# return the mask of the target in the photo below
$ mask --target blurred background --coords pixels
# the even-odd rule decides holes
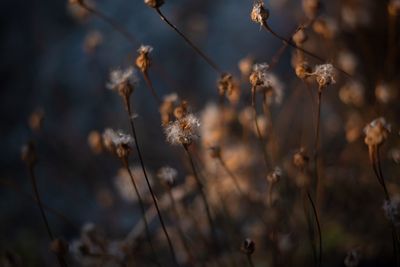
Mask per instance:
[[[82,226],[94,223],[110,241],[121,239],[141,220],[137,204],[131,194],[120,189],[130,185],[121,176],[119,160],[106,153],[94,153],[87,140],[92,131],[102,132],[108,127],[130,131],[120,96],[105,87],[111,69],[133,65],[140,44],[153,45],[152,59],[154,63],[149,74],[159,95],[163,96],[174,92],[189,102],[193,112],[205,119],[213,116],[209,111],[211,103],[218,103],[217,74],[178,35],[162,22],[156,12],[140,1],[106,0],[91,0],[86,3],[112,18],[134,37],[135,46],[102,19],[67,1],[5,0],[0,3],[0,46],[1,126],[0,249],[3,258],[12,258],[22,266],[56,266],[55,257],[49,253],[49,241],[37,206],[34,201],[27,168],[21,160],[21,147],[30,140],[34,140],[37,148],[38,162],[36,170],[38,187],[44,203],[64,215],[64,219],[51,212],[46,213],[54,232],[70,243],[79,238]],[[337,72],[337,84],[324,90],[321,120],[321,147],[324,169],[324,201],[320,203],[324,243],[324,266],[343,266],[347,253],[354,249],[360,250],[362,255],[360,266],[392,266],[393,258],[390,227],[382,209],[383,195],[368,162],[368,147],[364,144],[362,128],[375,117],[384,116],[393,128],[387,143],[382,148],[382,162],[390,193],[399,194],[400,154],[399,125],[400,1],[343,0],[338,1],[322,1],[316,22],[306,30],[308,38],[305,47],[349,73],[351,77]],[[224,70],[234,75],[240,81],[241,99],[234,106],[235,116],[250,103],[250,86],[244,71],[246,62],[270,62],[282,47],[282,42],[251,21],[250,17],[253,1],[191,0],[168,0],[162,8],[165,15]],[[295,186],[290,184],[295,175],[290,170],[291,155],[303,145],[312,152],[315,100],[306,93],[317,85],[304,82],[296,77],[292,64],[294,48],[286,48],[273,70],[284,86],[283,102],[271,108],[273,123],[281,153],[277,160],[282,168],[286,186],[278,190],[282,205],[295,214]],[[179,171],[178,184],[183,184],[190,171],[182,151],[166,143],[157,106],[142,78],[132,97],[138,131],[146,165],[154,180],[159,167],[170,165]],[[296,28],[308,20],[303,1],[285,0],[269,0],[264,3],[270,11],[269,23],[275,31],[289,38]],[[292,263],[298,266],[311,266],[312,256],[306,234],[302,237],[291,225],[296,219],[285,217],[281,234],[289,244]],[[243,218],[249,205],[240,202],[236,223],[243,229],[243,239],[249,236],[259,242],[268,237],[254,229],[257,225],[247,223]],[[270,247],[261,243],[254,255],[256,266],[270,266]],[[246,165],[253,170],[251,180],[265,181],[265,174],[257,173],[259,161]],[[103,266],[97,264],[87,265],[71,258],[71,266]],[[162,195],[165,191],[158,181],[154,181],[157,194]],[[259,181],[252,184],[262,194],[267,190],[265,184],[258,188]],[[168,250],[162,245],[161,259],[168,259]],[[151,222],[152,231],[159,231],[158,221]],[[131,159],[132,166],[140,166],[134,154]],[[324,63],[309,57],[311,65]],[[199,146],[200,155],[204,156],[208,150]],[[38,131],[34,128],[42,118],[42,128]],[[229,128],[236,136],[238,125]],[[149,266],[144,261],[131,266]],[[258,151],[250,154],[256,157],[263,155]],[[238,243],[231,246],[236,250],[240,247]]]

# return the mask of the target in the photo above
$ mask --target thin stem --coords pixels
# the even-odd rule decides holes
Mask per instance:
[[[123,165],[126,169],[129,175],[136,194],[140,208],[145,227],[146,236],[149,243],[153,258],[152,260],[154,260],[157,266],[161,266],[154,248],[151,238],[151,234],[149,229],[149,225],[146,216],[146,212],[144,207],[144,203],[140,194],[136,183],[133,175],[130,168],[129,167],[128,159],[129,158],[125,157],[121,159]]]
[[[80,4],[81,7],[103,20],[107,23],[113,28],[124,36],[131,44],[135,46],[138,42],[137,41],[133,36],[133,35],[129,33],[126,29],[122,27],[113,19],[102,12],[88,5],[83,1]]]
[[[252,258],[250,254],[247,254],[247,259],[250,267],[254,267],[254,262],[253,264]]]
[[[254,120],[256,128],[258,139],[262,148],[264,159],[267,169],[270,166],[268,156],[266,150],[266,145],[262,136],[258,122],[257,116],[256,97],[256,88],[253,86],[251,90],[252,94],[252,98],[251,103],[253,109],[254,115]]]
[[[170,199],[172,209],[176,218],[177,222],[177,227],[178,233],[180,237],[184,248],[188,257],[189,262],[192,267],[194,263],[194,257],[191,251],[188,243],[185,236],[184,232],[180,223],[181,221],[179,213],[177,208],[175,199],[174,198],[172,193],[172,189],[169,187],[168,187],[167,191]]]
[[[318,156],[319,137],[320,135],[320,121],[321,113],[322,95],[322,90],[320,89],[318,89],[317,104],[317,112],[315,134],[314,153],[314,157],[317,158]]]
[[[80,231],[80,227],[79,227],[75,224],[66,216],[59,211],[55,209],[50,207],[44,203],[42,201],[42,206],[44,210],[56,216],[77,231]],[[23,191],[20,187],[20,186],[15,183],[11,181],[7,181],[3,179],[0,179],[0,185],[2,185],[10,188],[36,203],[39,207],[39,204],[38,199],[28,193]]]
[[[319,249],[318,262],[318,266],[322,266],[322,236],[320,223],[316,207],[312,198],[309,191],[307,189],[307,197],[311,205],[312,209],[315,219],[316,222],[319,239],[318,241]]]
[[[246,194],[241,188],[237,178],[235,174],[230,170],[220,155],[218,158],[218,159],[221,165],[226,172],[232,180],[234,184],[234,185],[239,193],[243,196],[247,195]]]
[[[151,92],[158,105],[162,102],[161,101],[155,89],[151,80],[147,71],[146,71],[142,72],[142,73],[147,86]]]
[[[315,54],[306,50],[301,47],[298,46],[291,41],[280,35],[274,31],[272,29],[267,23],[263,23],[262,25],[265,30],[269,32],[274,36],[282,41],[286,44],[304,53],[305,54],[310,56],[322,62],[326,62],[326,60]],[[333,64],[332,65],[333,67],[338,70],[344,74],[349,77],[351,77],[352,76],[345,71]]]
[[[308,230],[308,234],[309,240],[311,247],[313,255],[314,261],[314,266],[317,266],[318,262],[317,252],[315,242],[315,236],[314,225],[312,222],[312,220],[309,212],[308,205],[307,206],[308,201],[305,188],[304,188],[301,190],[302,192],[303,206],[304,212],[307,222]]]
[[[219,247],[219,243],[216,231],[212,217],[209,204],[206,196],[203,189],[203,185],[200,179],[196,170],[192,155],[191,154],[189,150],[187,145],[183,145],[185,151],[189,160],[193,174],[197,184],[199,192],[205,208],[208,221],[212,237],[216,252],[219,252],[220,248]]]
[[[44,209],[40,196],[36,181],[36,177],[34,171],[34,165],[33,163],[29,163],[28,167],[32,185],[33,189],[41,214],[47,232],[51,241],[55,240],[53,233],[51,229],[46,215]],[[57,259],[58,261],[60,266],[64,267],[68,266],[65,260],[61,255],[57,254],[56,253]]]
[[[165,236],[167,240],[171,255],[176,266],[179,266],[173,245],[168,233],[162,216],[159,207],[156,197],[149,180],[145,167],[144,162],[140,148],[134,124],[134,120],[132,118],[132,114],[131,107],[129,99],[128,100],[124,102],[128,104],[126,106],[127,110],[130,124],[134,140],[135,145],[138,155],[142,170],[143,171],[148,188],[152,197],[153,202],[156,208],[157,214],[163,230]]]
[[[202,52],[203,51],[199,48],[189,39],[175,26],[169,21],[161,11],[159,8],[156,8],[156,10],[159,15],[163,21],[164,21],[176,32],[196,51],[215,71],[220,74],[222,73],[221,69],[219,68],[217,64],[206,55]]]

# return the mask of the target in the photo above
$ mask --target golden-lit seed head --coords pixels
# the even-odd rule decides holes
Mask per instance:
[[[168,166],[163,166],[158,172],[157,176],[161,179],[164,184],[170,187],[171,187],[174,185],[177,178],[178,174],[177,170],[173,168]]]
[[[254,253],[255,249],[255,245],[254,241],[249,238],[246,238],[243,242],[241,247],[241,251],[244,253],[248,255],[252,255]]]
[[[162,6],[164,4],[164,0],[144,0],[144,3],[150,7],[154,8],[158,8]]]
[[[261,26],[266,25],[266,22],[269,17],[269,10],[264,8],[264,4],[262,0],[259,0],[254,3],[250,16],[252,21],[261,25]]]
[[[319,86],[320,91],[321,90],[332,84],[336,84],[335,77],[335,71],[332,64],[324,64],[320,65],[317,65],[314,70],[313,74]]]
[[[382,144],[388,137],[389,134],[391,130],[391,125],[386,122],[385,118],[381,117],[374,120],[367,125],[364,129],[365,136],[364,143],[370,147],[375,147]]]
[[[150,56],[149,56],[153,49],[153,47],[146,45],[141,45],[139,49],[138,50],[138,55],[136,59],[135,63],[139,70],[144,73],[147,72],[147,71],[151,64],[151,61]]]
[[[304,61],[297,64],[296,65],[295,69],[295,73],[297,77],[303,80],[310,76],[311,70],[309,63]]]

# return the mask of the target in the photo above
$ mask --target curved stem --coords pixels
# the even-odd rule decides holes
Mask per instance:
[[[203,189],[203,185],[200,179],[196,170],[192,155],[191,154],[189,150],[187,145],[183,145],[185,151],[189,160],[192,171],[198,187],[199,192],[205,208],[208,221],[211,233],[211,234],[215,248],[215,252],[219,252],[220,250],[219,243],[217,235],[215,226],[213,221],[209,204],[206,196]]]
[[[257,116],[256,97],[256,88],[254,87],[253,86],[251,90],[252,94],[252,98],[251,103],[253,109],[254,115],[254,120],[256,128],[258,139],[262,148],[264,159],[267,169],[268,169],[270,165],[269,162],[268,155],[266,151],[266,144],[265,144],[263,136],[262,136],[258,122]]]
[[[321,57],[298,46],[291,41],[280,35],[274,31],[272,29],[267,23],[263,23],[262,25],[265,30],[269,32],[274,36],[279,39],[286,44],[302,52],[307,55],[312,57],[322,62],[326,62],[326,60]],[[333,64],[332,65],[333,67],[338,70],[344,74],[349,77],[351,77],[351,75],[337,66]]]
[[[163,230],[165,236],[167,240],[171,255],[176,266],[179,266],[173,245],[168,233],[162,216],[159,207],[156,197],[149,180],[145,167],[144,162],[140,148],[133,119],[132,118],[132,114],[131,107],[129,99],[125,101],[129,119],[130,124],[132,133],[133,135],[135,145],[139,159],[141,167],[145,177],[146,183],[150,192],[154,204],[156,208],[157,214]]]
[[[203,51],[199,48],[189,39],[175,26],[169,21],[161,11],[159,8],[156,8],[157,13],[158,13],[162,20],[166,22],[171,28],[183,38],[186,42],[190,46],[213,68],[216,72],[220,74],[222,73],[221,69],[217,66],[217,64],[206,55],[202,52]]]
[[[123,165],[126,169],[129,175],[136,194],[140,208],[145,227],[146,236],[149,243],[153,258],[152,260],[154,260],[157,266],[161,266],[154,248],[153,244],[151,240],[151,234],[149,229],[149,225],[146,216],[146,212],[144,207],[144,203],[140,194],[133,175],[130,168],[129,169],[128,158],[126,157],[121,159]]]
[[[36,181],[36,177],[34,171],[34,165],[33,163],[29,163],[28,170],[29,168],[29,173],[31,180],[32,187],[38,204],[43,221],[45,225],[45,227],[51,241],[54,241],[55,239],[46,215],[44,209],[40,196]],[[60,266],[64,267],[68,266],[65,260],[61,255],[57,254],[56,253],[57,259],[58,261]]]
[[[152,82],[147,71],[143,72],[142,73],[147,86],[150,90],[152,94],[158,105],[162,104],[161,103],[161,101],[157,93],[156,92]]]
[[[318,262],[318,266],[322,266],[322,236],[320,223],[316,207],[312,198],[309,191],[307,189],[307,197],[311,205],[312,209],[315,219],[316,222],[319,239],[318,241],[319,249]]]

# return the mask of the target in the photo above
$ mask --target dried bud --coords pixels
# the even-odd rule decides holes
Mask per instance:
[[[296,152],[293,156],[293,163],[296,167],[300,169],[304,169],[308,163],[309,159],[309,157],[307,156],[304,148],[301,148],[300,150]]]
[[[182,101],[182,102],[179,106],[174,109],[174,115],[176,119],[180,119],[187,115],[188,111],[187,108],[188,110],[188,105],[187,101]]]
[[[297,64],[296,63],[295,72],[297,77],[303,80],[310,76],[311,70],[311,68],[308,63],[304,61]]]
[[[214,146],[210,147],[210,156],[213,158],[220,158],[221,156],[221,148],[218,146]]]
[[[21,156],[22,159],[26,164],[31,165],[35,164],[37,161],[36,149],[34,144],[33,141],[31,141],[22,147]]]
[[[50,250],[57,255],[58,255],[62,256],[67,254],[68,250],[68,242],[67,244],[64,240],[60,239],[56,238],[58,239],[53,240],[50,245]]]
[[[241,251],[246,254],[249,255],[253,254],[255,250],[255,245],[254,241],[249,238],[246,238],[243,242],[241,247]]]
[[[325,64],[321,65],[317,65],[314,70],[313,74],[319,86],[319,90],[321,90],[332,84],[336,83],[334,76],[335,72],[332,64]]]
[[[292,38],[296,45],[299,46],[303,44],[307,39],[307,36],[304,30],[305,29],[299,29],[293,36]]]
[[[138,57],[137,57],[135,62],[140,71],[144,73],[147,72],[147,71],[151,64],[151,60],[149,55],[152,51],[154,49],[150,46],[146,45],[141,45],[139,49],[138,50]]]
[[[253,22],[258,23],[262,26],[267,24],[266,23],[266,22],[269,16],[269,10],[264,8],[264,4],[262,0],[259,0],[254,3],[251,13],[251,18]]]
[[[321,4],[319,0],[303,0],[302,3],[303,8],[304,12],[308,18],[312,19],[316,17]]]
[[[144,3],[150,7],[154,8],[158,8],[162,6],[164,4],[164,0],[144,0]]]
[[[280,179],[282,175],[282,171],[281,168],[277,167],[275,167],[274,170],[267,175],[267,181],[272,184],[273,184],[277,183]]]
[[[164,183],[168,186],[171,187],[174,185],[178,174],[177,170],[168,166],[164,166],[166,167],[162,167],[158,172],[158,176],[162,181]]]
[[[366,136],[364,140],[365,143],[370,147],[372,147],[380,145],[387,139],[389,134],[391,130],[391,125],[386,122],[385,118],[381,117],[376,119],[371,122],[364,128],[364,132]]]
[[[92,151],[96,154],[98,154],[102,152],[103,148],[103,142],[101,134],[97,131],[91,131],[88,136],[88,143]]]
[[[40,108],[39,108],[36,110],[30,115],[29,120],[29,125],[32,130],[36,132],[39,132],[42,128],[44,117],[44,111]]]

